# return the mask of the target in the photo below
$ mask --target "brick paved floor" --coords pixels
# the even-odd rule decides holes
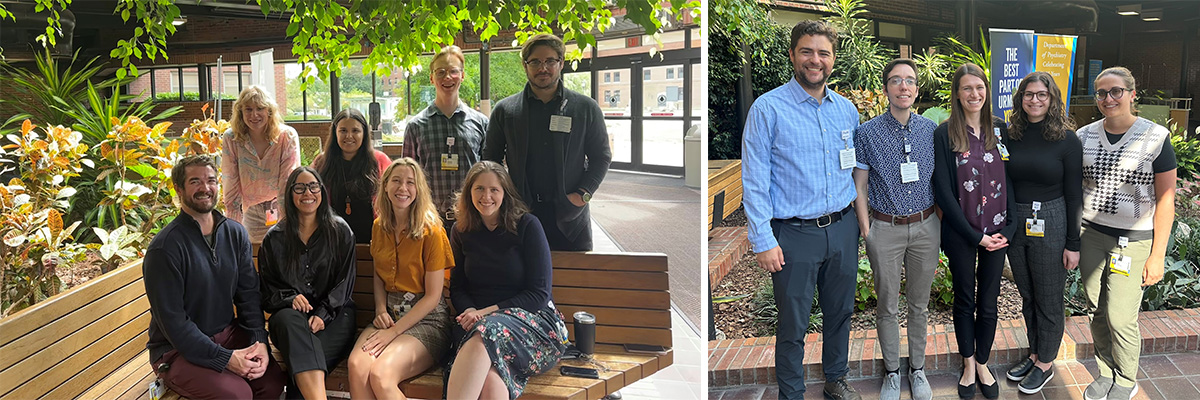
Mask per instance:
[[[1134,399],[1200,399],[1200,352],[1149,355],[1141,357],[1139,376],[1139,392]],[[1004,378],[1005,365],[991,365],[994,374],[1002,381],[1001,399],[1031,400],[1036,399],[1083,399],[1083,391],[1097,373],[1096,363],[1091,359],[1079,361],[1055,361],[1055,375],[1040,394],[1023,396],[1016,388],[1016,383]],[[708,392],[710,400],[773,400],[778,398],[778,388],[774,385],[746,385],[713,389]],[[935,399],[957,399],[956,387],[958,374],[940,373],[929,376]],[[853,380],[851,384],[866,399],[878,399],[882,378],[876,377]],[[806,398],[821,399],[822,383],[810,383],[807,387]],[[902,378],[902,399],[911,399],[907,377]],[[977,394],[976,399],[983,399],[982,395]]]

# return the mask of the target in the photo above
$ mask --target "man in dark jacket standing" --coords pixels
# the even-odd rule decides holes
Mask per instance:
[[[606,174],[612,158],[603,114],[596,102],[588,96],[565,89],[561,77],[564,60],[565,46],[561,38],[548,34],[541,34],[528,39],[521,51],[528,82],[523,91],[498,102],[491,116],[483,152],[483,159],[498,162],[505,160],[517,190],[541,222],[552,250],[585,251],[592,249],[588,203]]]
[[[219,191],[215,164],[211,156],[186,156],[172,169],[172,179],[183,211],[153,239],[146,254],[143,266],[144,282],[151,312],[148,348],[153,369],[167,387],[185,397],[195,399],[279,399],[286,378],[277,364],[271,359],[260,301],[259,279],[252,262],[250,242],[243,226],[214,210]]]

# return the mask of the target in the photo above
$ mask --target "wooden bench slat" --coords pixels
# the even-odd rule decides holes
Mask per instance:
[[[77,287],[67,292],[61,293],[7,317],[0,321],[0,347],[5,347],[14,340],[82,307],[93,300],[101,297],[141,277],[141,260],[122,267]]]
[[[145,293],[141,278],[131,283],[47,324],[5,345],[4,351],[0,356],[0,371],[5,369],[37,352],[58,342],[63,334],[77,331],[93,323],[96,319],[104,316],[126,305],[138,297],[145,297]]]
[[[589,270],[580,270],[560,268],[553,271],[553,286],[560,287],[580,287],[626,289],[631,290],[669,290],[669,279],[666,272],[609,271]]]
[[[140,354],[142,362],[138,363],[138,357],[133,358],[100,381],[81,394],[79,398],[94,399],[110,399],[115,398],[128,389],[132,383],[124,382],[130,379],[140,379],[150,372],[150,368],[148,362],[148,350],[145,350]],[[118,392],[116,395],[108,392]]]
[[[555,304],[589,306],[598,308],[605,307],[670,310],[670,296],[668,291],[644,291],[612,289],[573,288],[553,287],[552,294]]]
[[[670,330],[664,329],[652,329],[642,328],[620,327],[598,325],[596,328],[596,339],[597,343],[601,343],[617,345],[630,344],[638,344],[657,345],[667,347],[671,347],[671,334]],[[571,335],[570,337],[575,337],[573,325],[566,325]]]
[[[0,393],[5,393],[40,374],[67,357],[73,359],[77,369],[79,365],[89,365],[115,347],[110,346],[102,352],[90,352],[88,357],[80,350],[92,348],[98,343],[110,337],[118,339],[128,339],[136,334],[132,329],[140,328],[145,330],[149,322],[149,304],[147,298],[143,296],[87,326],[74,332],[44,348],[5,350],[0,358],[22,357],[18,360],[5,360],[5,364],[13,365],[0,372]],[[128,327],[129,322],[137,319],[144,314],[146,320],[136,327]],[[47,330],[37,330],[35,334],[57,335],[59,331]],[[22,353],[33,353],[27,356]]]
[[[573,316],[575,312],[586,311],[594,315],[598,324],[613,326],[623,326],[670,329],[671,325],[670,311],[664,310],[633,309],[625,308],[555,304],[563,315],[565,322],[569,325],[573,324]]]
[[[149,313],[145,312],[143,316],[122,326],[111,334],[101,338],[90,346],[70,356],[3,396],[20,399],[25,398],[74,398],[121,365],[123,365],[144,349],[148,337],[145,333],[149,322]]]
[[[556,272],[561,269],[610,270],[666,272],[668,266],[667,257],[660,253],[612,253],[590,252],[564,252],[552,251],[553,264]]]

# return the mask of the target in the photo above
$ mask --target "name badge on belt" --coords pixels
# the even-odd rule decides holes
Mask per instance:
[[[1045,231],[1045,220],[1037,218],[1037,214],[1041,207],[1041,203],[1035,200],[1032,204],[1033,213],[1032,218],[1026,218],[1026,236],[1031,237],[1044,237]]]
[[[550,123],[549,130],[553,132],[557,132],[570,133],[572,121],[572,117],[565,116],[561,115],[552,115],[550,119]]]

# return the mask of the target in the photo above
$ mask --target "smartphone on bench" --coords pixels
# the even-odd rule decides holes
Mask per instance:
[[[661,355],[665,355],[668,349],[665,347],[656,345],[634,344],[624,344],[624,347],[627,352],[634,353],[639,353]]]
[[[599,379],[599,375],[597,369],[566,366],[561,366],[560,371],[561,375],[565,376],[596,379]]]

